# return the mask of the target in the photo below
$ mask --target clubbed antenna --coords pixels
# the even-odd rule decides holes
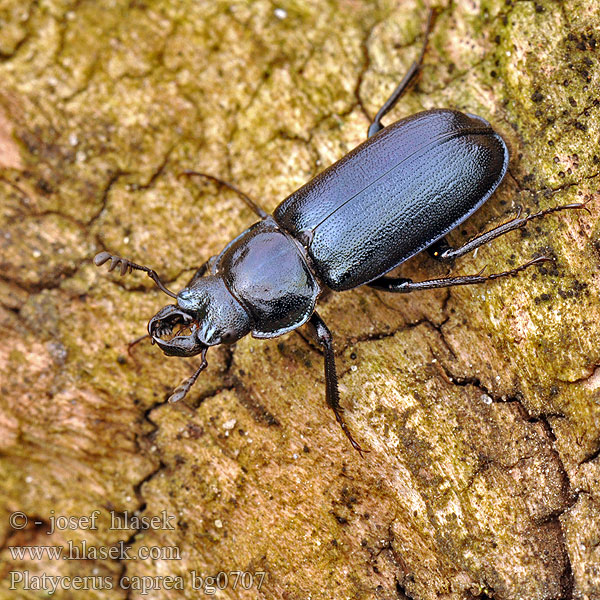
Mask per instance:
[[[129,260],[109,253],[109,252],[104,251],[97,254],[94,258],[94,263],[98,268],[109,260],[110,260],[109,272],[120,266],[120,272],[121,276],[136,270],[144,271],[154,282],[161,291],[174,298],[177,298],[177,295],[171,291],[164,285],[155,271],[145,266],[136,264]]]

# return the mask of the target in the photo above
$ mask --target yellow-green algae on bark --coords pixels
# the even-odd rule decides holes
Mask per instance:
[[[512,152],[507,180],[483,209],[450,237],[455,244],[510,217],[519,205],[532,212],[555,205],[589,200],[588,211],[561,212],[498,240],[453,265],[452,273],[494,272],[522,263],[537,253],[554,257],[556,262],[492,284],[397,297],[362,289],[331,297],[319,310],[335,335],[345,415],[357,438],[372,451],[363,460],[350,448],[325,405],[321,356],[303,335],[268,341],[245,339],[234,348],[210,351],[210,365],[184,406],[166,405],[167,394],[197,363],[166,358],[143,342],[128,356],[125,348],[165,300],[142,276],[116,279],[94,269],[89,259],[103,247],[154,267],[177,289],[194,268],[252,222],[253,216],[234,195],[209,184],[177,177],[186,167],[213,173],[239,186],[270,210],[289,193],[364,139],[368,122],[419,52],[427,10],[424,2],[340,0],[336,2],[113,1],[109,2],[5,1],[0,4],[0,371],[2,597],[39,598],[44,592],[10,587],[10,571],[32,576],[97,576],[84,593],[58,585],[55,598],[138,598],[141,590],[123,588],[143,576],[157,598],[197,598],[190,575],[265,571],[261,590],[244,590],[230,579],[220,598],[306,599],[437,598],[551,599],[600,597],[600,401],[599,228],[600,130],[598,0],[441,2],[420,82],[393,112],[392,119],[440,105],[483,115],[502,133]],[[181,560],[93,559],[87,561],[14,558],[14,546],[81,544],[96,549],[125,542],[133,548],[179,548]],[[111,530],[110,512],[174,516],[174,528]],[[401,273],[417,280],[447,275],[449,269],[423,256],[402,267]],[[81,517],[100,511],[96,530],[80,526],[46,535],[52,516]],[[12,528],[8,516],[20,510],[30,521],[23,530]],[[167,590],[166,576],[183,576],[185,590]]]

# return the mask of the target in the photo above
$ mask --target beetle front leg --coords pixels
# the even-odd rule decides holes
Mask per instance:
[[[216,260],[217,256],[212,256],[199,267],[198,268],[192,277],[189,281],[186,286],[188,288],[193,287],[194,284],[205,275],[207,271],[212,270],[213,264]]]
[[[342,416],[343,410],[339,403],[339,396],[338,383],[333,346],[332,334],[318,313],[314,312],[307,324],[314,340],[323,348],[324,356],[324,363],[326,386],[326,399],[327,403],[333,410],[338,423],[354,448],[358,451],[361,456],[368,451],[364,449],[356,442]]]

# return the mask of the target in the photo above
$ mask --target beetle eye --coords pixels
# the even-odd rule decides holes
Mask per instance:
[[[221,343],[228,344],[230,344],[234,342],[238,339],[238,337],[235,331],[231,330],[224,331],[221,337]]]

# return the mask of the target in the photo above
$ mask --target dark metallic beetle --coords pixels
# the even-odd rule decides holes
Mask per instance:
[[[190,357],[201,353],[202,365],[174,391],[170,401],[182,400],[207,364],[205,356],[209,346],[234,343],[249,333],[256,338],[274,338],[307,323],[311,334],[324,351],[327,402],[353,446],[362,453],[342,418],[331,333],[314,308],[323,290],[344,291],[366,284],[383,291],[404,293],[419,290],[480,283],[512,274],[550,259],[540,256],[514,269],[497,274],[454,277],[415,282],[408,279],[385,277],[386,273],[423,249],[442,261],[459,257],[503,234],[524,226],[529,220],[566,208],[582,208],[581,203],[557,207],[521,218],[520,215],[455,249],[446,244],[443,237],[477,210],[489,198],[506,174],[509,157],[504,141],[483,118],[448,109],[428,110],[383,127],[381,120],[396,103],[419,70],[426,45],[426,40],[421,55],[374,119],[366,141],[284,200],[270,216],[238,189],[211,176],[187,171],[216,181],[236,191],[261,219],[199,268],[187,286],[176,295],[165,287],[153,270],[104,251],[94,258],[98,267],[111,259],[110,271],[120,265],[122,274],[135,269],[146,271],[162,291],[176,299],[176,303],[165,306],[148,323],[149,337],[166,355]]]

